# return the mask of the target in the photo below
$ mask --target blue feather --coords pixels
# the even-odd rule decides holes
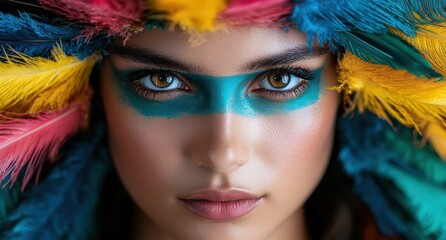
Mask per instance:
[[[353,178],[356,191],[371,209],[381,230],[388,235],[400,234],[409,239],[446,239],[446,226],[443,221],[446,217],[446,190],[445,186],[446,172],[446,164],[429,148],[417,148],[414,144],[412,136],[412,130],[399,126],[397,131],[393,129],[386,123],[369,113],[363,115],[359,114],[351,119],[341,119],[339,126],[344,145],[339,154],[339,159],[342,163],[346,172]]]
[[[392,2],[402,7],[404,11],[410,16],[412,16],[412,19],[418,23],[423,24],[431,24],[445,22],[446,20],[446,10],[445,12],[446,0],[393,0]]]
[[[44,240],[69,239],[91,239],[95,232],[95,209],[97,205],[102,181],[110,164],[108,153],[103,137],[104,129],[103,124],[95,123],[91,136],[80,136],[71,140],[64,152],[65,158],[52,168],[49,175],[38,185],[26,192],[22,202],[8,218],[0,224],[0,239],[40,239]]]
[[[370,208],[376,219],[378,226],[383,233],[387,235],[396,235],[409,231],[399,215],[395,210],[390,200],[385,195],[383,190],[377,181],[373,173],[373,166],[379,161],[394,157],[393,152],[382,152],[381,150],[386,147],[380,136],[385,129],[387,123],[370,114],[357,114],[352,118],[341,118],[339,124],[342,146],[338,158],[341,162],[346,173],[352,177],[354,181],[354,190]]]
[[[347,32],[353,30],[358,30],[374,34],[389,34],[389,27],[400,30],[410,36],[414,36],[418,28],[417,24],[428,24],[435,23],[446,20],[446,11],[443,10],[446,4],[446,0],[398,0],[394,1],[384,0],[311,0],[294,0],[296,3],[290,19],[295,23],[298,29],[309,36],[309,44],[315,36],[321,44],[329,42],[331,47],[335,48],[335,40],[338,34]],[[417,13],[419,18],[414,17]]]
[[[45,23],[44,19],[24,13],[17,15],[0,13],[0,44],[4,50],[3,54],[15,55],[15,51],[23,53],[30,56],[35,56],[50,57],[50,53],[56,44],[61,45],[67,55],[74,55],[81,59],[86,57],[97,51],[102,51],[111,40],[104,36],[96,36],[90,42],[85,42],[84,39],[74,39],[80,34],[81,29],[65,26],[57,26]]]
[[[296,4],[292,14],[291,19],[296,25],[299,30],[306,33],[309,38],[309,43],[315,36],[321,44],[328,42],[334,47],[333,41],[337,34],[355,29],[370,33],[385,34],[389,33],[389,25],[409,35],[414,37],[416,25],[407,18],[407,14],[404,9],[393,1],[383,0],[376,0],[372,1],[364,0],[326,0],[322,1],[310,0],[301,0]]]

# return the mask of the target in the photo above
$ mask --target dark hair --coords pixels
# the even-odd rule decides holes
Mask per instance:
[[[336,138],[334,141],[334,147],[330,161],[326,171],[322,179],[317,187],[305,204],[305,213],[308,227],[311,239],[336,240],[360,239],[357,234],[361,234],[357,230],[355,218],[355,208],[357,208],[357,200],[352,194],[352,182],[343,171],[341,164],[337,159],[339,148],[338,144],[339,142]]]

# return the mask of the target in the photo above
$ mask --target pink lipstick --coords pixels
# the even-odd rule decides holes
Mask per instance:
[[[203,190],[181,197],[180,200],[194,213],[204,218],[215,220],[225,220],[238,218],[248,213],[261,203],[263,198],[261,195],[260,197],[245,191],[236,190],[220,191],[210,189],[208,190]]]

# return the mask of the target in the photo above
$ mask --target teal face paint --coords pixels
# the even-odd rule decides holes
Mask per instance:
[[[170,118],[178,117],[184,114],[197,114],[195,115],[229,112],[250,117],[254,117],[259,115],[282,114],[304,107],[311,105],[318,101],[320,89],[320,81],[322,68],[316,70],[311,74],[315,77],[311,80],[310,79],[306,90],[298,96],[294,98],[285,100],[273,100],[261,97],[246,90],[250,84],[261,72],[240,75],[221,77],[192,74],[184,74],[191,82],[194,85],[195,91],[189,94],[167,100],[159,101],[146,98],[137,94],[132,87],[129,79],[130,71],[119,71],[113,65],[112,67],[115,77],[116,84],[124,102],[135,109],[141,114],[145,116],[154,116]]]

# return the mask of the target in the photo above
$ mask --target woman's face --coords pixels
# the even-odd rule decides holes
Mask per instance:
[[[108,124],[110,148],[115,165],[124,185],[142,212],[138,222],[156,239],[286,239],[304,228],[303,204],[318,184],[326,168],[331,153],[338,96],[327,88],[335,84],[336,74],[333,58],[327,50],[313,43],[314,50],[308,49],[305,35],[293,30],[287,32],[281,29],[253,28],[228,28],[205,36],[205,43],[192,47],[188,35],[179,31],[148,30],[133,36],[124,46],[117,42],[104,63],[101,78],[101,88]]]

